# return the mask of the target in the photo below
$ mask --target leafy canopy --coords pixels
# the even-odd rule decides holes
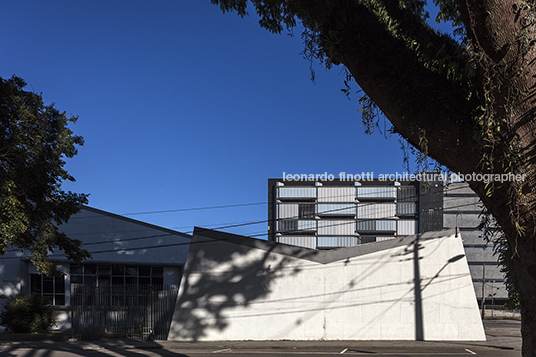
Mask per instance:
[[[81,241],[71,239],[59,232],[57,226],[67,221],[72,214],[78,212],[80,204],[87,203],[87,195],[63,191],[60,186],[64,180],[75,181],[64,168],[66,158],[71,158],[77,154],[76,146],[84,144],[82,137],[74,135],[67,124],[76,122],[77,117],[67,117],[65,113],[57,110],[53,105],[44,105],[41,95],[24,90],[26,83],[21,78],[14,76],[9,79],[0,79],[0,255],[4,255],[8,249],[15,248],[31,254],[31,261],[42,273],[51,273],[55,271],[54,265],[47,257],[47,253],[52,252],[57,248],[64,251],[69,259],[80,262],[89,257],[89,253],[81,247]]]

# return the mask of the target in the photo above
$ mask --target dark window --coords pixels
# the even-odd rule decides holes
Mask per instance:
[[[42,291],[42,282],[41,275],[37,274],[31,274],[31,292],[34,293],[41,293]]]
[[[83,266],[81,265],[77,266],[73,265],[71,265],[70,272],[71,270],[71,275],[74,274],[83,274]]]
[[[376,242],[376,237],[370,237],[365,236],[361,237],[361,243],[364,244],[369,243]]]
[[[73,266],[74,270],[77,274],[71,273],[71,292],[71,304],[76,305],[116,305],[121,306],[126,305],[136,306],[143,305],[146,299],[147,291],[163,289],[164,279],[164,268],[161,266],[146,266],[110,264],[87,264],[79,267]],[[57,298],[56,301],[62,301]]]
[[[163,275],[163,267],[152,267],[151,272],[151,276],[156,277],[162,277]]]
[[[140,266],[139,269],[139,276],[142,277],[150,276],[151,274],[151,267],[149,266]]]
[[[89,275],[89,274],[93,275],[97,273],[97,265],[95,264],[84,264],[84,273],[85,275]]]
[[[98,265],[98,274],[108,274],[108,276],[111,272],[111,266],[109,265]]]
[[[124,266],[122,265],[112,265],[112,274],[115,275],[124,275]]]
[[[112,285],[124,285],[124,278],[122,275],[121,277],[113,276],[112,279]]]
[[[137,266],[127,266],[125,270],[125,275],[128,276],[136,276],[138,275],[138,271]]]
[[[298,229],[298,220],[294,220],[284,219],[285,220],[281,220],[278,225],[278,231],[283,232],[288,232],[297,231]]]
[[[71,284],[83,284],[83,275],[71,275],[70,282],[71,280]]]
[[[65,305],[65,280],[64,276],[49,277],[38,274],[30,274],[30,292],[41,295],[52,305]]]
[[[163,286],[163,280],[164,270],[162,266],[149,266],[96,264],[86,264],[79,266],[73,266],[71,269],[71,284],[94,285],[98,287],[123,286],[148,286],[152,285]],[[41,283],[39,283],[39,288],[41,288]]]
[[[298,207],[298,214],[300,219],[314,219],[315,217],[315,204],[299,204]]]

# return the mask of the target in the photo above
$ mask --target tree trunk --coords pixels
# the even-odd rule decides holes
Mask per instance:
[[[535,356],[536,346],[536,338],[535,336],[536,326],[536,255],[533,251],[528,251],[518,257],[515,265],[516,267],[516,274],[521,291],[520,298],[521,306],[522,324],[521,331],[523,344],[522,349],[522,354],[524,357]]]
[[[392,1],[344,0],[293,0],[297,16],[309,23],[314,22],[321,46],[329,58],[336,64],[344,64],[363,91],[370,97],[392,123],[399,134],[420,150],[456,173],[524,174],[527,178],[522,182],[495,183],[492,196],[487,195],[489,187],[483,182],[469,182],[501,226],[514,253],[513,260],[520,290],[522,315],[523,356],[536,357],[536,109],[534,99],[536,95],[536,40],[533,20],[536,11],[519,0],[464,0],[457,3],[471,43],[472,58],[468,59],[465,48],[460,55],[458,45],[430,31],[415,14],[399,8]],[[461,74],[455,81],[439,69],[435,71],[430,64],[441,62],[449,58],[453,73]],[[464,78],[463,66],[475,67],[476,76]],[[485,107],[488,122],[480,122],[479,111]],[[428,62],[426,56],[434,57],[435,52],[438,57]],[[427,48],[434,49],[429,54]]]
[[[507,183],[488,197],[485,193],[485,186],[481,183],[472,183],[471,187],[478,192],[486,206],[497,220],[505,234],[513,253],[512,259],[518,284],[520,296],[522,321],[521,327],[522,339],[522,357],[534,357],[536,353],[536,268],[535,231],[536,211],[527,207],[520,212],[519,216],[512,215],[512,211],[518,209],[512,206],[512,200],[508,192],[519,186],[519,183]],[[525,184],[529,184],[533,187],[534,180],[526,179]],[[531,197],[536,190],[532,190],[529,194]],[[525,232],[520,234],[519,226]],[[534,202],[533,198],[529,199]]]

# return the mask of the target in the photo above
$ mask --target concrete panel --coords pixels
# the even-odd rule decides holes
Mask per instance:
[[[467,245],[468,244],[475,244],[482,245],[487,244],[484,240],[483,238],[484,234],[482,231],[476,230],[464,231],[466,230],[462,230],[458,233],[461,235],[463,243]]]
[[[478,213],[470,214],[464,214],[466,213],[459,214],[444,212],[444,222],[443,226],[446,227],[475,228],[480,224],[480,218]]]
[[[475,247],[469,246],[471,247],[464,247],[466,254],[468,262],[486,262],[497,263],[497,256],[493,254],[493,247],[485,247],[487,248],[479,247]]]
[[[500,271],[501,267],[496,264],[491,265],[491,263],[486,263],[485,272],[483,270],[483,265],[481,264],[475,265],[477,264],[470,264],[469,269],[471,273],[472,278],[480,280],[485,276],[486,280],[490,279],[495,280],[501,280],[505,279],[504,274]]]
[[[318,215],[351,215],[356,216],[356,204],[341,203],[343,204],[338,204],[318,204],[317,210]]]
[[[475,192],[471,189],[467,183],[451,183],[453,184],[446,185],[444,189],[445,194],[448,195],[475,195]]]
[[[507,290],[503,282],[491,281],[486,281],[484,288],[484,295],[488,300],[495,299],[508,299],[509,295]],[[477,299],[481,299],[482,295],[482,281],[474,281],[473,283],[475,292]]]
[[[277,197],[280,198],[316,198],[317,192],[315,187],[277,187]]]
[[[381,186],[379,187],[357,187],[357,198],[375,199],[379,198],[392,199],[397,199],[397,187]]]
[[[444,212],[464,212],[473,211],[479,213],[482,211],[482,205],[478,196],[470,197],[445,196],[443,200],[444,208]]]
[[[183,276],[169,336],[169,340],[352,340],[416,340],[484,340],[485,336],[477,307],[475,294],[460,238],[454,238],[454,230],[427,233],[352,247],[321,251],[291,246],[209,230],[196,229]]]

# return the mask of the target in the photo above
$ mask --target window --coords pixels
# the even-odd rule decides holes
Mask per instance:
[[[71,284],[82,284],[88,286],[106,287],[115,286],[154,286],[163,287],[163,266],[146,266],[130,265],[108,264],[83,264],[85,265],[71,267]]]
[[[30,292],[41,295],[52,305],[65,305],[65,279],[63,275],[59,276],[50,277],[39,274],[30,274]]]
[[[285,219],[278,222],[278,229],[276,229],[280,232],[294,232],[298,230],[298,220],[293,220]]]
[[[298,214],[300,219],[308,219],[306,218],[314,219],[315,217],[315,204],[299,204],[298,207]]]
[[[375,237],[362,236],[361,239],[361,244],[372,243],[377,241]]]
[[[105,305],[128,306],[143,306],[147,300],[150,291],[159,290],[163,290],[164,286],[164,268],[160,266],[128,265],[113,264],[83,264],[85,265],[71,267],[71,303],[74,305]]]

